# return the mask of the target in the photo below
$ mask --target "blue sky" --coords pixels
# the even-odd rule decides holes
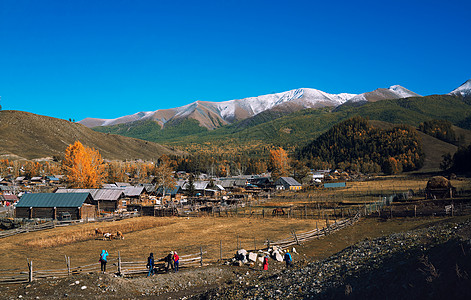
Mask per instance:
[[[448,93],[471,77],[471,26],[469,20],[471,1],[257,1],[190,1],[56,0],[0,0],[0,92],[2,109],[20,110],[59,118],[80,120],[86,117],[113,118],[137,112],[176,107],[198,100],[219,101],[243,98],[304,87],[319,89],[329,93],[360,93],[397,84],[423,95]]]

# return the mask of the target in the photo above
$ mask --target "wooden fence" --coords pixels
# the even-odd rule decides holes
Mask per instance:
[[[313,239],[319,238],[327,235],[354,224],[359,220],[362,214],[359,211],[354,217],[335,222],[332,224],[321,229],[317,228],[313,230],[301,233],[296,233],[295,231],[291,231],[292,237],[285,239],[273,242],[269,241],[266,242],[267,247],[274,246],[279,247],[283,249],[295,245],[299,245],[303,242],[309,241]]]
[[[33,261],[27,259],[27,269],[0,269],[0,285],[5,284],[23,283],[30,282],[37,279],[54,278],[59,278],[66,277],[71,275],[93,273],[101,271],[101,263],[99,262],[85,265],[72,266],[70,257],[65,256],[65,263],[66,267],[61,269],[41,270],[33,270]],[[117,274],[121,276],[129,276],[141,274],[145,274],[149,271],[146,265],[147,261],[133,261],[127,262],[121,260],[120,254],[118,251],[118,258],[108,260],[106,273]],[[179,263],[180,268],[188,268],[192,267],[203,266],[203,257],[206,252],[203,252],[202,248],[200,248],[200,253],[185,255],[180,256]],[[156,263],[157,268],[162,268],[165,266],[161,263]]]
[[[141,216],[136,212],[131,212],[133,213],[122,215],[116,215],[105,217],[97,218],[89,221],[83,220],[58,221],[57,220],[46,222],[41,224],[27,225],[19,227],[19,228],[2,231],[0,233],[0,239],[18,234],[31,232],[49,229],[53,228],[73,225],[82,224],[85,222],[108,222],[121,220]]]

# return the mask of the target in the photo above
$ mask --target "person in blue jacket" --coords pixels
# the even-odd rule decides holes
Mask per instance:
[[[100,253],[100,258],[99,260],[101,264],[101,270],[104,274],[106,272],[107,256],[109,255],[107,251],[106,250],[102,250],[101,255]]]
[[[288,249],[284,256],[284,261],[286,262],[286,266],[288,269],[288,267],[292,266],[292,257],[290,253],[289,254],[289,249]]]
[[[154,258],[153,253],[150,253],[150,255],[147,260],[147,264],[146,267],[149,268],[149,273],[148,271],[147,277],[148,277],[155,274],[154,263]]]

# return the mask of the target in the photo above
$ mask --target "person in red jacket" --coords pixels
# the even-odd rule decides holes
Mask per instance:
[[[263,262],[263,270],[268,270],[268,255],[264,257]]]
[[[179,269],[179,257],[176,251],[174,251],[173,259],[174,263],[174,269],[176,273]]]

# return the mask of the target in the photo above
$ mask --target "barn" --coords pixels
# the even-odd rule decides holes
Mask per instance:
[[[302,185],[293,178],[291,177],[280,177],[275,183],[277,191],[278,190],[300,190],[302,189]]]
[[[94,219],[96,216],[96,207],[93,203],[93,200],[90,193],[39,193],[35,194],[25,194],[16,205],[15,213],[17,218],[24,218],[57,219],[61,219],[61,217],[69,215],[72,220],[89,219]]]
[[[117,188],[111,189],[66,189],[60,188],[56,190],[56,193],[90,193],[93,200],[93,204],[97,206],[97,210],[107,212],[113,212],[117,210],[126,206],[126,201],[123,200],[124,196],[124,189]]]

